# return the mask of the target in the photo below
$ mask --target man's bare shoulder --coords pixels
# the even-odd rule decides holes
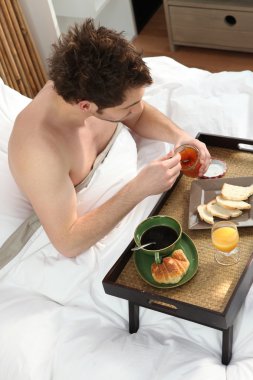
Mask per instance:
[[[61,150],[56,142],[57,141],[56,137],[49,133],[40,125],[38,121],[28,121],[30,122],[23,121],[21,116],[19,121],[19,115],[16,121],[11,135],[9,141],[9,147],[8,149],[9,159],[11,163],[22,163],[28,161],[32,159],[46,159],[52,157],[55,159],[62,155]]]
[[[47,132],[46,128],[39,124],[39,121],[30,119],[28,122],[25,114],[20,114],[16,121],[9,141],[8,156],[10,169],[17,183],[26,194],[28,188],[34,188],[33,181],[41,179],[41,181],[49,180],[53,177],[59,179],[60,176],[67,176],[69,171],[69,165],[62,149],[61,144],[57,144],[57,140],[55,136]]]

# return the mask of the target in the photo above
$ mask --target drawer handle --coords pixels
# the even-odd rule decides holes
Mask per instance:
[[[154,305],[160,306],[162,307],[169,308],[177,310],[179,308],[175,306],[175,305],[167,303],[161,301],[153,300],[151,300],[153,299],[149,300],[149,304]]]
[[[228,26],[233,26],[235,25],[237,21],[235,17],[231,15],[227,15],[224,20],[225,20],[226,24],[230,25]]]

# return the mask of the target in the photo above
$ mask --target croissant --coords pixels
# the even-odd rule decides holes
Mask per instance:
[[[171,256],[165,257],[162,262],[158,264],[154,263],[151,266],[151,273],[155,281],[159,283],[172,284],[178,283],[186,273],[190,265],[189,261],[181,248],[173,252]]]

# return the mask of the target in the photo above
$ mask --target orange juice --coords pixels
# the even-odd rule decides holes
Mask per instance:
[[[237,230],[231,227],[221,227],[213,231],[212,236],[212,241],[214,246],[219,250],[223,252],[227,252],[228,253],[235,249],[239,241],[239,237],[238,232]]]

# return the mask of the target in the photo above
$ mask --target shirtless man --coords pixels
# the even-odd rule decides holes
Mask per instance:
[[[177,145],[188,142],[195,145],[200,149],[202,167],[200,174],[205,172],[211,158],[204,144],[193,138],[175,125],[164,115],[142,100],[145,88],[152,83],[150,73],[140,55],[128,41],[123,38],[121,34],[103,27],[95,28],[93,21],[89,19],[79,26],[75,26],[53,46],[53,52],[49,62],[49,74],[50,80],[27,107],[17,116],[9,144],[9,160],[10,168],[19,187],[28,198],[51,242],[59,252],[68,257],[74,257],[82,253],[102,238],[128,213],[141,201],[148,196],[161,193],[171,188],[179,174],[181,167],[179,154],[172,157],[171,153],[150,163],[145,167],[117,193],[102,205],[81,216],[77,215],[77,202],[75,188],[89,173],[97,156],[107,145],[120,121],[139,135],[147,138],[170,142]]]

